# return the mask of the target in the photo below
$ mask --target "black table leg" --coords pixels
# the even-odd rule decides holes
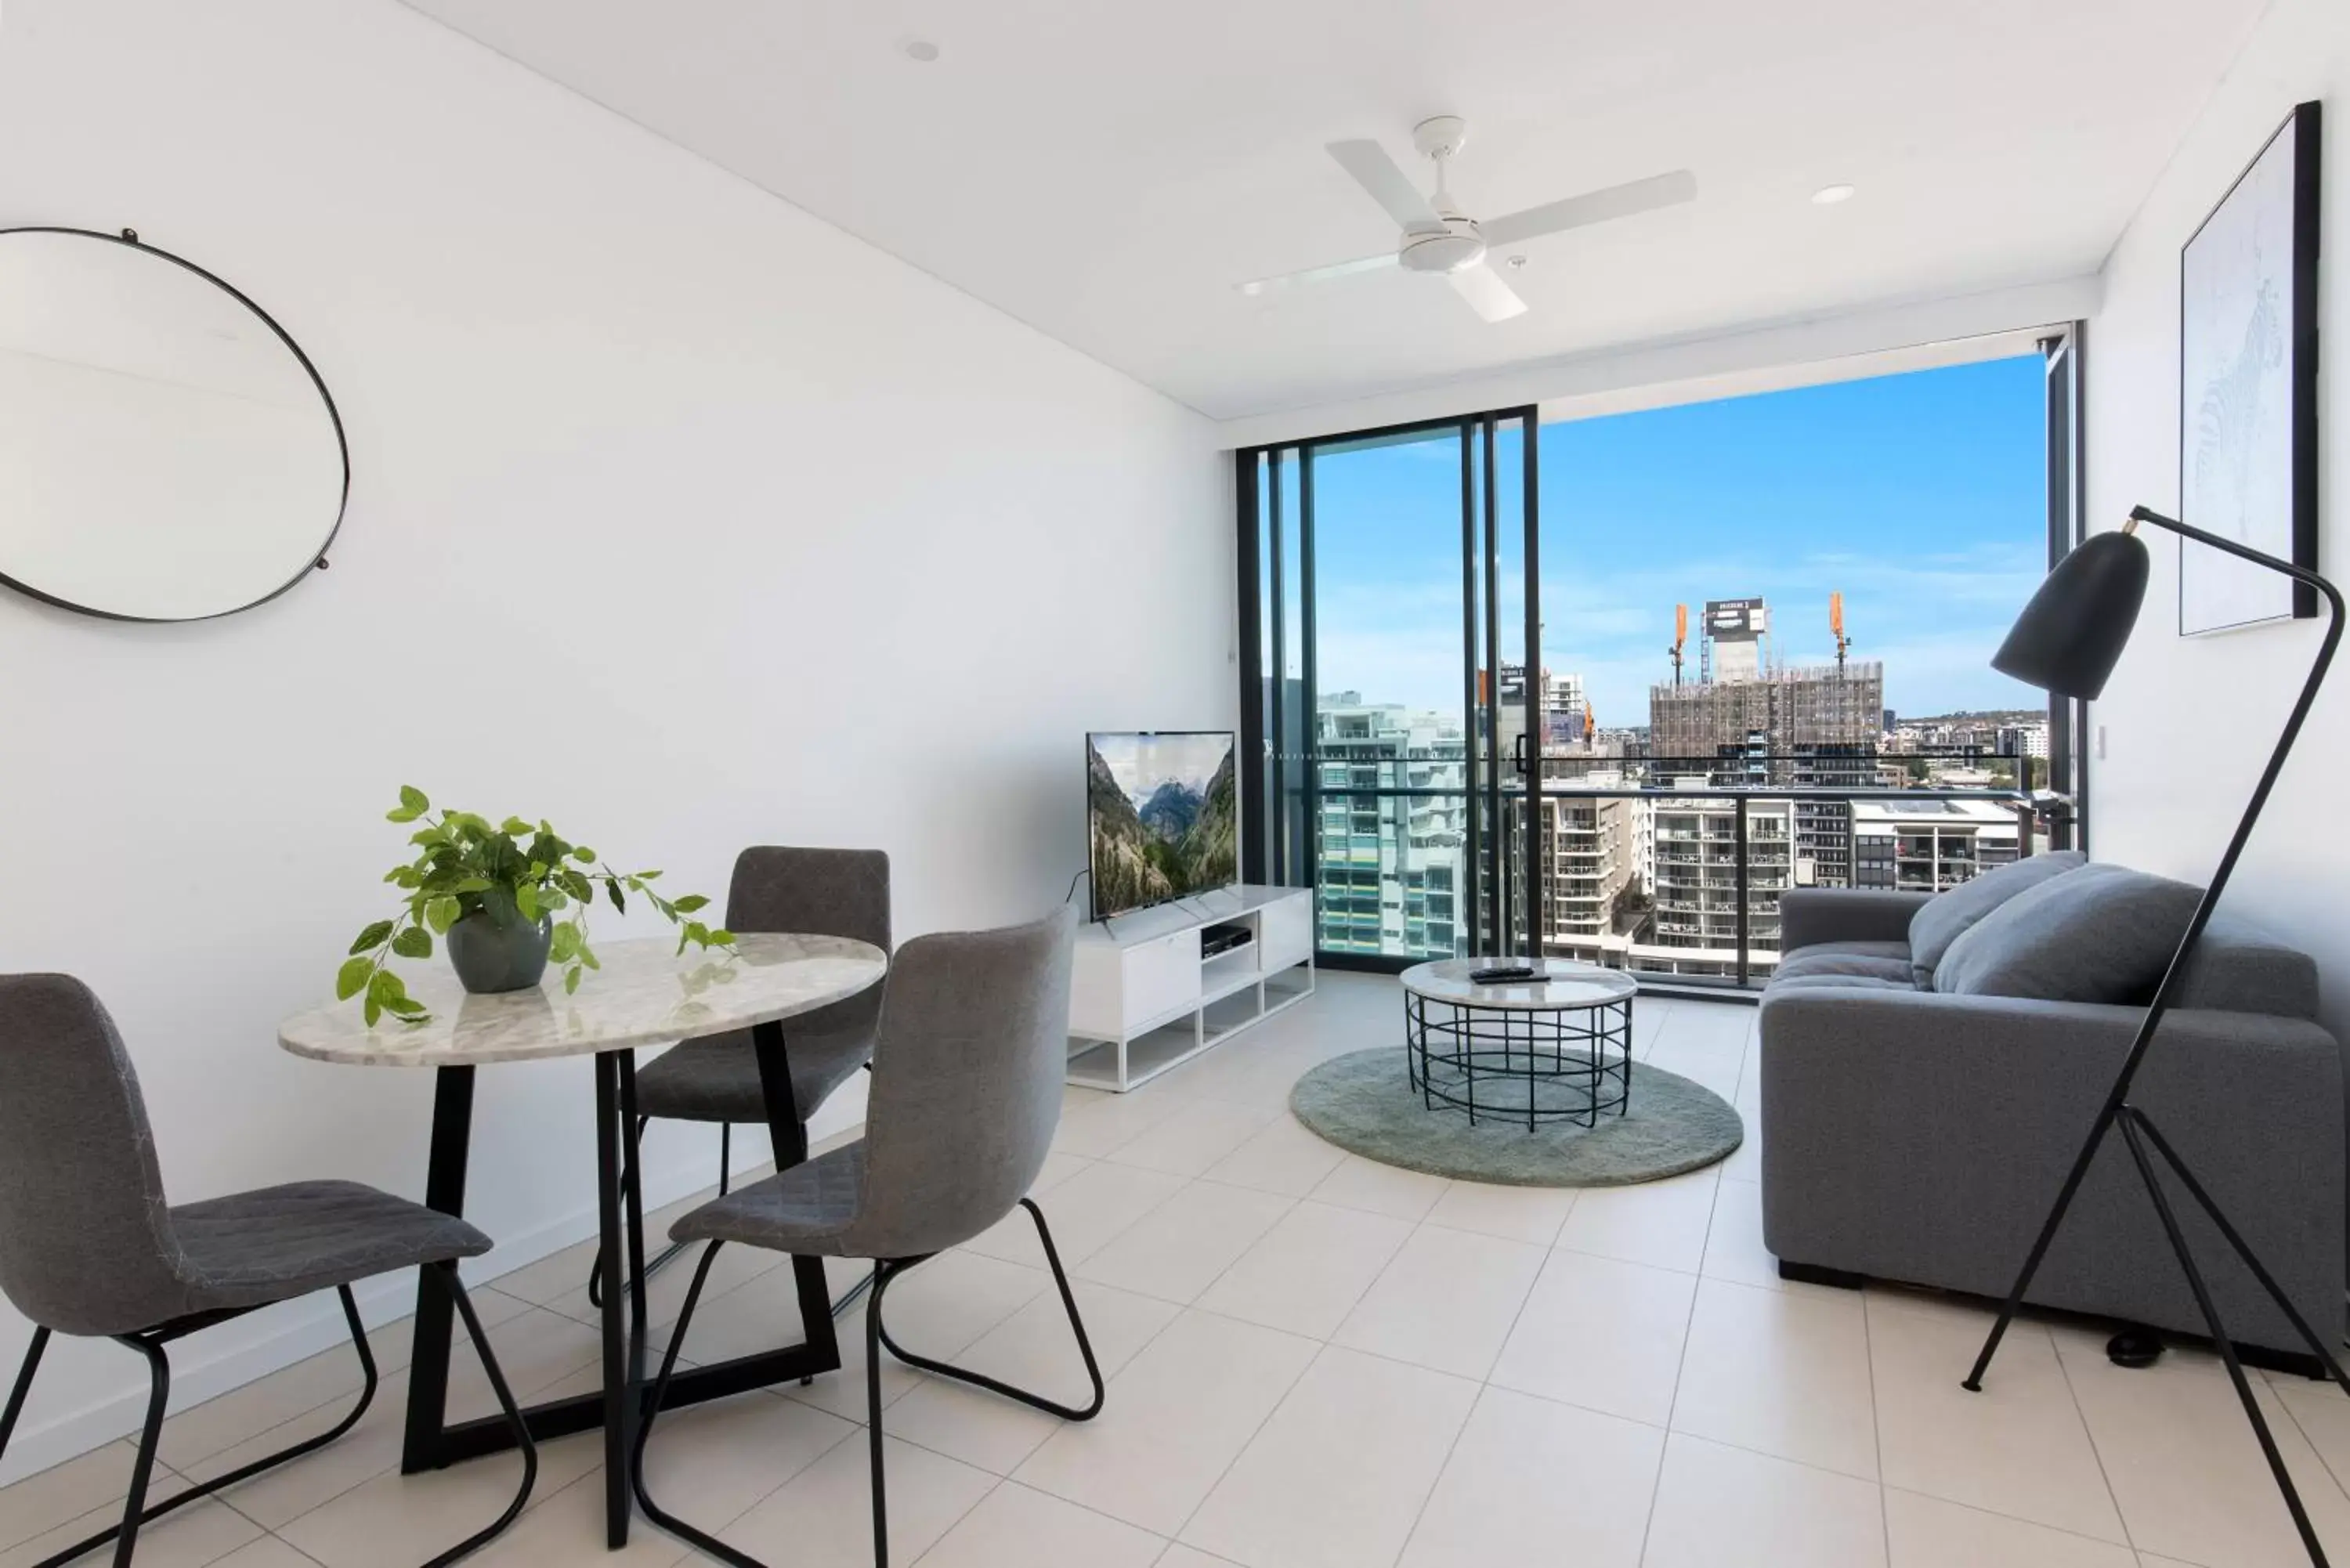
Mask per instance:
[[[633,1051],[617,1052],[619,1109],[618,1125],[626,1142],[627,1168],[639,1174],[624,1186],[623,1217],[628,1239],[629,1312],[627,1377],[631,1395],[625,1407],[624,1452],[632,1463],[638,1448],[637,1430],[644,1407],[649,1324],[642,1192],[641,1121],[638,1113]]]
[[[401,1460],[402,1474],[412,1474],[447,1462],[438,1443],[444,1427],[452,1326],[452,1295],[420,1272],[417,1306],[412,1323],[411,1366]],[[425,1198],[427,1207],[454,1216],[463,1213],[474,1075],[473,1066],[444,1066],[437,1069]]]
[[[627,1421],[635,1393],[628,1373],[625,1292],[619,1275],[626,1256],[620,1217],[621,1134],[619,1122],[617,1053],[600,1053],[594,1057],[598,1221],[604,1274],[601,1314],[603,1423],[606,1456],[608,1547],[617,1551],[627,1544],[631,1505],[627,1469],[631,1447]]]
[[[790,1080],[787,1051],[782,1023],[772,1022],[754,1025],[752,1036],[760,1073],[776,1169],[781,1170],[804,1161],[807,1155],[806,1129],[800,1118]],[[839,1354],[828,1288],[820,1259],[795,1255],[792,1261],[805,1348],[828,1369],[839,1366]]]

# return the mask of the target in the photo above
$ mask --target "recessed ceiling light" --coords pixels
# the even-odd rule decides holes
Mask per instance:
[[[1856,187],[1848,183],[1837,183],[1825,186],[1815,192],[1811,199],[1814,203],[1823,205],[1833,205],[1847,201],[1856,193]]]
[[[900,51],[909,59],[920,63],[930,63],[938,60],[941,52],[939,47],[932,41],[919,37],[907,39],[899,46]]]

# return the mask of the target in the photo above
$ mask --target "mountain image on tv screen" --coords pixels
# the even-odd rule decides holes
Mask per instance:
[[[1237,881],[1234,737],[1230,732],[1089,733],[1087,741],[1089,834],[1094,913],[1097,919],[1226,886]]]

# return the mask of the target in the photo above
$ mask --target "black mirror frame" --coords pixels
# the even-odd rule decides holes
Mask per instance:
[[[111,234],[65,225],[29,224],[0,227],[0,240],[19,234],[68,234],[129,248],[179,266],[227,294],[264,324],[290,352],[312,383],[327,410],[337,442],[342,475],[333,523],[308,562],[286,581],[248,603],[202,616],[177,618],[133,616],[74,603],[24,584],[0,571],[0,586],[61,609],[102,619],[138,624],[190,624],[240,614],[281,597],[306,579],[312,571],[327,569],[328,555],[347,514],[350,480],[349,451],[345,428],[337,404],[313,362],[298,344],[269,313],[235,286],[192,261],[142,241],[132,228]]]

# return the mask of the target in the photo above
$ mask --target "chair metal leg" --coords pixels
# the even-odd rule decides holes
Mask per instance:
[[[866,1338],[869,1483],[875,1568],[888,1568],[889,1543],[880,1369],[881,1349],[881,1305],[884,1291],[899,1268],[878,1262],[870,1277],[872,1293],[866,1314]]]
[[[681,1310],[673,1327],[659,1376],[640,1412],[630,1469],[636,1501],[649,1520],[661,1529],[734,1568],[766,1568],[766,1564],[663,1510],[653,1499],[647,1483],[646,1454],[651,1431],[668,1394],[680,1354],[712,1263],[724,1242],[712,1241],[697,1265]]]
[[[161,1345],[140,1338],[122,1336],[120,1341],[140,1351],[148,1359],[151,1374],[151,1397],[130,1482],[122,1522],[117,1529],[113,1562],[116,1568],[130,1568],[135,1550],[139,1529],[145,1517],[146,1498],[170,1392],[170,1370],[168,1357]]]
[[[868,1310],[871,1331],[897,1359],[925,1371],[977,1386],[1070,1421],[1087,1421],[1098,1414],[1104,1404],[1105,1384],[1044,1215],[1032,1199],[1020,1200],[1034,1220],[1092,1386],[1092,1401],[1081,1408],[1060,1404],[991,1377],[908,1352],[892,1340],[881,1320],[880,1290],[890,1275],[885,1274]],[[893,1265],[892,1273],[911,1266],[910,1262]]]
[[[721,1163],[716,1193],[723,1197],[729,1193],[731,1178],[731,1125],[721,1123]],[[642,1273],[648,1281],[687,1249],[687,1243],[672,1242],[658,1253],[646,1265]],[[588,1304],[600,1309],[602,1293],[602,1254],[600,1247],[590,1265],[588,1285]],[[633,1160],[622,1179],[623,1194],[633,1191],[635,1176]],[[636,1135],[640,1141],[652,1117],[649,1116],[639,1116]]]
[[[50,1336],[50,1331],[46,1327],[36,1325],[35,1332],[5,1408],[0,1410],[0,1458],[5,1455]]]
[[[476,1351],[504,1417],[514,1432],[524,1460],[523,1477],[515,1497],[495,1521],[430,1560],[422,1568],[446,1568],[499,1535],[518,1517],[526,1506],[537,1475],[537,1449],[473,1305],[460,1281],[455,1262],[425,1265],[449,1296]]]
[[[338,1292],[365,1381],[358,1399],[337,1424],[326,1431],[140,1509],[133,1527],[143,1526],[190,1503],[234,1487],[252,1478],[328,1445],[348,1432],[369,1408],[379,1385],[378,1371],[349,1287],[343,1286]],[[36,1342],[5,1415],[0,1415],[0,1453],[4,1451],[48,1331],[36,1330]],[[118,1539],[125,1526],[117,1523],[45,1560],[37,1568],[54,1568]],[[148,1342],[132,1337],[123,1341],[145,1351]]]

